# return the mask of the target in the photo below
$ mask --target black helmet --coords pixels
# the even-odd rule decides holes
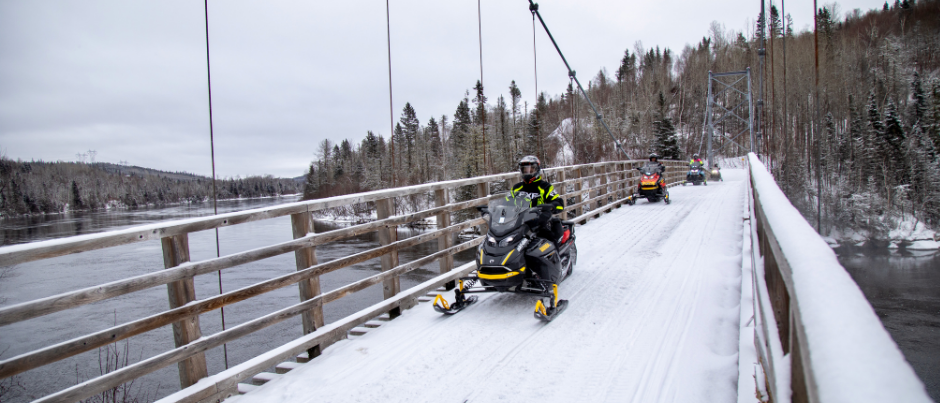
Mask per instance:
[[[649,156],[649,160],[652,161],[658,161],[659,155],[655,153],[651,153]]]
[[[694,153],[692,157],[693,159],[697,159],[699,158],[699,154],[695,153],[695,155]]]
[[[523,157],[518,163],[523,179],[523,181],[528,182],[535,178],[539,177],[540,173],[540,162],[538,158],[534,156],[531,155]]]

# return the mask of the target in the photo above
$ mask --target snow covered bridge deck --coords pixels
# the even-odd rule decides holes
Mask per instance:
[[[467,402],[520,401],[560,402],[589,401],[683,401],[732,402],[737,400],[739,325],[742,275],[742,229],[747,215],[744,170],[726,170],[726,181],[705,186],[672,188],[672,204],[640,202],[578,227],[579,260],[573,275],[560,286],[561,296],[570,300],[569,310],[548,324],[532,318],[533,297],[511,294],[485,294],[477,304],[453,316],[443,316],[424,303],[360,337],[342,341],[325,350],[322,356],[230,402]],[[753,397],[753,384],[744,392]]]
[[[549,324],[533,318],[534,297],[512,294],[484,294],[478,303],[452,316],[442,316],[418,297],[471,271],[473,264],[453,268],[453,254],[479,245],[481,238],[453,245],[453,233],[484,222],[478,218],[451,225],[451,214],[490,201],[518,175],[511,173],[376,191],[57,240],[0,248],[0,266],[64,257],[71,254],[160,239],[166,269],[0,308],[0,326],[41,319],[46,315],[164,285],[169,291],[171,309],[0,360],[0,377],[7,378],[122,340],[172,325],[176,347],[40,398],[37,402],[70,402],[86,398],[176,364],[182,389],[160,402],[209,402],[227,398],[236,402],[438,402],[543,401],[722,402],[765,400],[777,402],[929,402],[922,385],[832,252],[787,200],[759,160],[751,154],[748,170],[724,170],[725,182],[671,188],[671,204],[638,201],[634,206],[617,208],[630,199],[637,182],[636,161],[608,162],[547,169],[577,220],[578,265],[559,289],[570,308]],[[294,240],[190,263],[188,233],[290,215]],[[302,317],[304,335],[217,373],[209,375],[204,353],[296,316]],[[297,269],[225,293],[196,299],[192,279],[225,269],[293,252]],[[228,305],[298,284],[300,301],[209,335],[203,335],[198,317]],[[311,231],[311,212],[352,203],[374,203],[379,220],[321,233]],[[382,283],[385,300],[332,323],[324,324],[322,305]],[[380,246],[323,263],[316,262],[315,246],[370,232],[377,232]],[[321,293],[318,276],[378,257],[382,260],[382,272]],[[442,274],[407,290],[400,290],[399,276],[437,260]],[[395,226],[435,216],[439,229],[398,241]],[[429,197],[436,205],[410,214],[394,215],[395,197]],[[438,252],[400,264],[398,250],[437,240]],[[668,162],[667,183],[680,184],[685,173],[682,162]],[[356,337],[358,327],[387,312],[397,317]],[[322,353],[310,362],[280,364],[303,352]],[[471,186],[476,199],[453,202],[451,195]],[[275,366],[284,375],[260,373]],[[240,384],[252,380],[263,385]]]

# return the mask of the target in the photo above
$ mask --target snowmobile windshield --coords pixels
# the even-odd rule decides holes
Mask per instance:
[[[492,201],[488,209],[490,216],[490,230],[497,236],[502,236],[512,231],[520,226],[524,222],[537,217],[538,213],[530,208],[531,199],[520,196],[514,197],[510,195],[509,196]]]
[[[649,165],[644,165],[646,166],[641,167],[640,172],[641,170],[642,175],[649,176],[650,176],[659,172],[658,171],[657,167]]]
[[[704,164],[701,162],[694,162],[690,164],[691,169],[692,168],[702,168]]]

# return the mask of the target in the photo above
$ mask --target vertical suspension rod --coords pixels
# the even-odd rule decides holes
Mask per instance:
[[[485,104],[483,102],[482,117],[481,115],[482,129],[483,151],[484,172],[490,175],[489,163],[487,157],[486,125],[485,115],[486,117]],[[478,0],[478,27],[479,49],[480,71],[480,84],[483,88],[483,64],[482,41],[482,28],[481,5],[481,0]]]
[[[393,106],[392,75],[391,56],[390,37],[390,11],[389,0],[386,1],[387,9],[387,33],[388,55],[389,85],[389,97],[390,119],[390,136],[389,140],[390,148],[390,158],[392,166],[391,175],[392,187],[396,187],[396,178],[397,174],[395,164],[394,129],[394,113]]]
[[[539,20],[545,31],[565,65],[568,71],[569,77],[575,81],[581,93],[588,102],[594,113],[597,120],[602,124],[617,148],[623,155],[625,159],[629,159],[628,155],[623,149],[620,143],[612,133],[602,116],[598,111],[579,81],[574,70],[572,70],[570,66],[546,25],[538,10],[538,5],[531,0],[529,0],[530,6],[530,10]]]
[[[212,111],[211,82],[211,71],[209,45],[208,6],[208,0],[204,0],[204,10],[206,33],[207,67],[208,100],[209,106],[210,140],[210,151],[212,167],[212,177],[213,207],[214,215],[218,215],[217,204],[216,172],[214,154],[214,135]],[[220,257],[220,250],[219,233],[218,228],[215,228],[215,234],[217,257]],[[225,368],[228,369],[227,348],[227,344],[223,344],[223,348]],[[224,307],[220,307],[221,321],[222,330],[225,331],[225,326]],[[222,287],[221,270],[219,270],[218,274],[219,294],[223,293]]]
[[[818,31],[818,19],[819,13],[816,0],[813,0],[814,14],[814,50],[815,68],[814,72],[815,80],[815,121],[813,125],[816,137],[812,143],[816,149],[815,155],[816,163],[817,197],[817,232],[822,236],[821,217],[821,202],[822,198],[821,173],[822,168],[821,153],[820,147],[829,143],[821,141],[822,132],[820,129],[820,106],[819,83]]]

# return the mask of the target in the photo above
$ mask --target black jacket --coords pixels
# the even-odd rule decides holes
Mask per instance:
[[[563,211],[564,207],[562,199],[555,191],[553,186],[548,182],[542,179],[540,175],[527,182],[519,182],[512,187],[511,192],[512,196],[517,196],[521,194],[527,196],[531,199],[531,207],[546,204],[555,206],[553,213],[559,213]]]

